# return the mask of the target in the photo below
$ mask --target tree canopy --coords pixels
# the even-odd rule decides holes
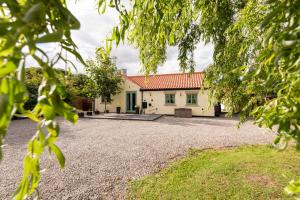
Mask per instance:
[[[68,73],[67,71],[60,69],[54,69],[56,75],[66,89],[66,97],[64,101],[71,104],[71,100],[75,97],[87,97],[87,93],[86,88],[85,86],[88,80],[86,75],[84,74],[78,74]],[[28,94],[28,99],[24,106],[25,109],[31,110],[36,106],[38,99],[38,90],[43,78],[42,70],[40,68],[34,67],[29,67],[25,69],[25,86],[27,90]]]
[[[235,112],[240,112],[241,121],[245,121],[249,117],[253,117],[259,126],[264,126],[276,131],[278,136],[274,143],[284,149],[290,139],[295,139],[298,149],[300,149],[300,11],[300,0],[172,0],[168,1],[162,0],[132,0],[130,6],[123,6],[120,0],[110,1],[107,5],[104,0],[99,0],[99,8],[103,9],[108,5],[118,10],[120,14],[120,23],[114,29],[107,41],[115,41],[117,45],[120,40],[128,39],[129,42],[139,49],[139,54],[143,69],[146,74],[157,72],[157,66],[166,60],[166,50],[168,46],[178,46],[180,67],[182,71],[193,71],[195,67],[193,56],[193,51],[200,40],[214,44],[213,62],[206,70],[205,85],[210,88],[210,95],[215,99],[225,104],[229,111],[229,115]],[[299,187],[295,184],[285,189],[288,193],[299,192]]]
[[[86,90],[88,91],[88,95],[93,98],[103,97],[105,105],[106,110],[106,103],[112,101],[112,97],[121,91],[120,85],[123,81],[122,77],[120,73],[118,73],[116,65],[109,56],[109,55],[103,47],[97,49],[95,53],[96,55],[95,59],[89,59],[86,61],[87,65],[85,68],[89,79],[88,83],[86,85]]]
[[[126,39],[137,48],[146,74],[155,73],[158,65],[164,62],[166,58],[166,47],[171,46],[178,46],[179,50],[178,58],[181,70],[194,71],[193,51],[200,40],[214,44],[214,61],[206,70],[206,86],[210,88],[211,96],[224,103],[231,113],[240,111],[243,121],[249,116],[253,116],[259,125],[277,129],[279,140],[293,138],[300,144],[300,103],[299,99],[300,93],[300,55],[300,34],[299,30],[300,24],[300,0],[246,0],[242,1],[238,0],[197,0],[193,1],[187,0],[173,0],[169,1],[149,0],[133,0],[130,7],[122,6],[120,1],[110,1],[110,4],[105,4],[105,0],[99,0],[99,9],[104,9],[106,5],[116,8],[120,14],[120,24],[113,28],[112,34],[107,41],[115,41],[117,45],[120,40]]]

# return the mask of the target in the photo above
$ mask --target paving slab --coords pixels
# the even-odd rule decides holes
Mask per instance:
[[[103,114],[89,116],[85,115],[85,118],[96,119],[105,119],[122,120],[128,120],[145,121],[152,121],[156,120],[161,117],[162,117],[162,115],[156,114],[124,114],[110,113],[107,113]]]

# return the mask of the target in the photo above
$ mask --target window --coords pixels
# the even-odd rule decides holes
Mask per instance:
[[[197,94],[187,94],[187,102],[185,103],[190,104],[197,104]]]
[[[175,94],[165,94],[165,103],[168,104],[175,104]]]

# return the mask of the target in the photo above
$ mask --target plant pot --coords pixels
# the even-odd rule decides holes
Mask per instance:
[[[84,112],[79,112],[78,114],[79,118],[83,118],[84,116]]]
[[[103,112],[108,113],[109,113],[109,110],[106,110]]]
[[[121,107],[116,107],[116,113],[119,114],[120,114],[121,111]]]
[[[135,109],[135,113],[138,114],[140,113],[140,107],[136,107]]]
[[[97,110],[93,112],[96,114],[97,115],[101,114],[100,113],[100,111]]]
[[[87,114],[88,116],[92,116],[93,112],[92,111],[88,111]]]
[[[215,115],[216,117],[220,116],[221,112],[221,105],[215,105],[214,107]]]

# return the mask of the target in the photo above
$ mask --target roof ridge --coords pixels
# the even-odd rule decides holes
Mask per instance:
[[[183,73],[163,74],[149,75],[148,79],[144,76],[126,76],[127,79],[136,84],[140,86],[141,89],[173,89],[178,88],[176,89],[185,88],[200,88],[203,83],[203,79],[205,75],[205,72],[196,72],[192,73]]]
[[[149,77],[152,76],[159,76],[174,75],[179,75],[194,74],[200,74],[204,73],[202,74],[206,73],[204,71],[200,71],[200,72],[185,73],[174,73],[160,74],[154,74],[148,75]],[[127,77],[144,77],[147,75],[134,75],[128,76],[127,74]]]

